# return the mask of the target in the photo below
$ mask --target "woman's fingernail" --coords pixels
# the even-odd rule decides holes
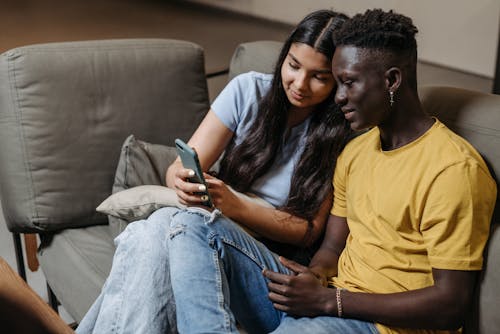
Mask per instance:
[[[192,170],[189,170],[188,175],[190,176],[194,176],[195,174],[196,173]]]
[[[206,191],[206,186],[204,185],[200,185],[199,188],[200,191]]]

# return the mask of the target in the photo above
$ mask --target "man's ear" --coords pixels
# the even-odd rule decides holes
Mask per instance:
[[[385,80],[386,86],[389,91],[396,92],[400,86],[402,81],[402,72],[400,68],[396,67],[390,67],[385,73]]]

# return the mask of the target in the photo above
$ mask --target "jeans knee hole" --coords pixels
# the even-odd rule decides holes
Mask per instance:
[[[176,236],[184,232],[186,228],[186,225],[184,224],[178,224],[180,225],[172,226],[169,233],[169,238],[172,239]]]

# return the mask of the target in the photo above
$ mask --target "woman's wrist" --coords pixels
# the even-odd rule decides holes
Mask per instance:
[[[176,171],[177,169],[182,167],[182,163],[181,162],[176,160],[167,168],[166,175],[166,180],[165,180],[167,187],[171,188],[175,188],[175,177]]]

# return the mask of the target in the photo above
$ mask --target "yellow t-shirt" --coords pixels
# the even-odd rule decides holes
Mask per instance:
[[[393,293],[417,289],[433,285],[432,268],[454,270],[481,270],[483,261],[482,254],[488,236],[491,217],[496,197],[496,186],[482,158],[470,144],[437,120],[435,124],[420,138],[400,148],[390,151],[382,151],[379,131],[377,127],[351,141],[338,159],[334,177],[334,203],[331,213],[337,216],[346,217],[350,231],[345,248],[339,259],[338,276],[332,279],[335,285],[351,291],[375,293]],[[380,333],[451,333],[444,331],[405,330],[390,328],[377,324]]]

